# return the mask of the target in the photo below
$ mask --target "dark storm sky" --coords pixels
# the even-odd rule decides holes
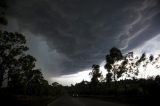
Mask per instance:
[[[28,44],[30,48],[30,53],[37,58],[37,64],[47,76],[53,76],[70,74],[78,72],[88,68],[94,64],[98,64],[102,62],[109,49],[114,46],[121,48],[124,51],[131,50],[141,45],[153,37],[160,33],[160,9],[159,0],[8,0],[9,8],[7,12],[9,22],[8,29],[12,31],[18,31],[22,33],[26,36]]]

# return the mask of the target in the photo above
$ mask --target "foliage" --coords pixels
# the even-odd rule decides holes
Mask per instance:
[[[7,19],[5,17],[5,12],[7,8],[6,1],[7,0],[0,0],[0,25],[7,25]]]
[[[153,69],[149,71],[153,71],[155,67],[155,69],[159,69],[159,61],[160,55],[156,56],[150,55],[147,56],[144,52],[140,57],[134,55],[133,52],[131,52],[122,55],[121,51],[115,48],[110,50],[110,55],[109,53],[106,57],[106,63],[105,68],[106,68],[108,72],[106,76],[107,85],[105,82],[101,82],[97,79],[99,78],[101,74],[99,69],[100,65],[93,65],[92,68],[93,68],[90,74],[92,76],[91,78],[91,82],[85,81],[84,80],[81,82],[71,86],[67,88],[69,93],[72,94],[75,92],[79,94],[81,96],[97,97],[101,97],[102,99],[107,98],[115,98],[115,97],[123,99],[124,102],[129,102],[133,104],[135,103],[139,104],[143,104],[147,99],[147,103],[151,103],[155,102],[156,98],[156,97],[160,95],[160,90],[159,92],[160,86],[160,77],[158,74],[156,77],[152,76],[148,77],[145,75],[148,67],[152,65]],[[143,76],[139,77],[140,75],[140,69]]]
[[[98,78],[102,77],[102,74],[99,69],[101,67],[98,65],[92,65],[92,69],[93,67],[92,72],[91,72],[88,74],[92,76],[91,81],[92,84],[96,84],[100,82],[99,81]]]
[[[114,47],[112,49],[111,47],[110,54],[106,55],[106,65],[104,66],[107,70],[108,72],[106,76],[106,80],[107,82],[111,82],[112,80],[112,75],[114,79],[115,82],[117,80],[116,76],[119,77],[121,76],[122,72],[122,70],[120,74],[120,71],[118,74],[118,72],[117,68],[118,70],[117,65],[113,64],[116,62],[122,59],[123,57],[122,53],[121,52],[118,48]]]
[[[14,94],[33,95],[59,95],[62,91],[62,86],[57,83],[57,86],[48,84],[48,81],[45,80],[40,70],[35,68],[37,67],[35,65],[36,60],[34,57],[26,53],[26,52],[28,49],[27,45],[26,47],[26,42],[25,38],[22,34],[15,32],[17,33],[13,33],[5,31],[4,32],[0,31],[0,75],[0,85],[1,89],[4,87],[6,87],[9,91],[9,92]],[[6,86],[2,86],[4,82],[5,83],[8,85]]]
[[[21,56],[26,54],[23,53],[29,49],[25,46],[26,41],[23,35],[18,33],[9,33],[5,31],[6,32],[1,32],[0,30],[0,51],[1,49],[0,54],[0,87],[2,87],[2,84],[5,79],[7,79],[9,80],[9,78],[12,74],[13,75],[12,73],[14,73],[14,76],[15,75],[19,73],[20,72],[20,68],[18,67],[19,63],[18,61]]]
[[[58,95],[63,92],[61,91],[63,90],[61,85],[57,83],[57,86],[53,85],[49,85],[48,81],[44,79],[42,72],[41,73],[40,69],[36,69],[36,60],[33,56],[26,53],[29,48],[26,45],[26,41],[25,36],[17,32],[13,33],[14,32],[2,31],[0,28],[0,98],[2,93],[2,95],[4,95],[8,94],[21,95],[54,95],[54,96]],[[5,14],[7,7],[6,0],[0,0],[0,25],[7,25],[7,20],[5,16]],[[4,85],[5,83],[5,87]]]

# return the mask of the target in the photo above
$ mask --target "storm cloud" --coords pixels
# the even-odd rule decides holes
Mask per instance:
[[[130,50],[144,43],[155,36],[160,33],[160,9],[159,0],[8,0],[9,7],[7,13],[9,21],[8,29],[14,31],[18,31],[22,33],[26,36],[28,43],[27,43],[30,48],[30,53],[34,55],[37,58],[38,66],[42,68],[42,71],[48,75],[52,76],[57,75],[63,75],[75,73],[84,70],[88,68],[94,64],[99,64],[105,59],[105,55],[107,54],[109,49],[114,46],[121,48],[123,51]]]

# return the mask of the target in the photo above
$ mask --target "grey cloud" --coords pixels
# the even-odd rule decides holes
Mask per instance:
[[[31,53],[35,55],[39,61],[39,64],[43,67],[44,71],[47,70],[47,73],[51,73],[68,74],[77,72],[90,67],[94,62],[98,64],[105,59],[104,58],[109,49],[113,46],[124,48],[124,50],[131,49],[143,43],[157,34],[155,32],[159,33],[157,30],[160,25],[159,23],[155,23],[160,19],[156,18],[159,14],[159,1],[157,0],[97,0],[9,0],[9,5],[8,16],[16,20],[19,28],[22,33],[25,31],[30,32],[26,35],[28,39]],[[42,39],[38,41],[35,39],[33,39],[33,36],[38,37],[42,37]],[[38,48],[44,41],[47,46],[46,48],[43,44],[42,47]],[[29,34],[33,34],[31,38]],[[34,42],[39,42],[38,44]],[[140,38],[144,38],[143,40]]]
[[[142,2],[142,6],[135,8],[128,8],[128,10],[135,11],[135,15],[137,15],[137,17],[132,22],[128,24],[126,28],[125,28],[126,30],[117,37],[118,41],[118,43],[122,44],[122,49],[132,49],[132,48],[137,46],[138,45],[142,44],[149,39],[157,35],[156,33],[155,35],[155,31],[149,29],[156,29],[160,26],[154,26],[156,25],[152,23],[156,20],[154,20],[154,16],[155,18],[160,12],[158,5],[158,1],[150,0],[146,0]],[[133,43],[132,41],[132,40],[137,41],[137,40],[134,40],[138,38],[139,39],[140,36],[141,38],[140,42]],[[132,45],[132,47],[128,47],[130,46]],[[132,13],[131,18],[133,15]],[[158,20],[155,21],[158,22]],[[131,41],[132,43],[130,43]]]

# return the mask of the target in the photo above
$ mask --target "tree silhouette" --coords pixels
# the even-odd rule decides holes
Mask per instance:
[[[102,74],[99,69],[101,67],[98,65],[92,65],[92,69],[93,67],[92,72],[88,73],[92,76],[91,80],[91,83],[94,85],[98,83],[99,82],[98,77],[99,79],[102,75]]]
[[[44,80],[43,76],[40,70],[35,68],[35,65],[36,59],[32,56],[25,53],[28,49],[25,43],[26,43],[25,37],[21,34],[17,33],[9,33],[5,31],[6,32],[0,32],[0,50],[1,48],[0,55],[0,86],[1,88],[4,81],[5,79],[8,83],[8,87],[15,93],[20,93],[25,92],[23,93],[31,95],[35,94],[39,94],[40,93],[42,89],[41,85],[45,85],[42,83],[45,83]]]
[[[44,79],[44,78],[41,71],[38,69],[36,69],[36,65],[35,64],[36,60],[33,56],[26,53],[26,52],[28,49],[28,47],[26,45],[26,41],[25,37],[21,34],[17,32],[13,33],[12,32],[2,31],[2,29],[0,29],[0,98],[1,96],[1,92],[2,94],[4,89],[7,93],[7,94],[22,95],[60,95],[58,94],[62,93],[62,86],[59,84],[56,85],[58,86],[49,85],[48,81]],[[0,0],[0,26],[5,25],[7,25],[7,20],[5,16],[6,8],[7,10],[6,0]],[[4,83],[5,85],[5,86],[3,85]]]
[[[99,79],[97,79],[102,77],[102,73],[101,73],[99,68],[101,67],[98,65],[94,65],[96,64],[92,65],[92,72],[89,73],[90,76],[91,74],[92,79],[91,77],[91,81],[90,86],[89,86],[91,91],[89,91],[93,94],[97,94],[99,92],[97,92],[99,89],[98,90],[99,86]],[[81,85],[82,85],[82,84],[81,83]]]
[[[106,57],[106,59],[105,70],[106,68],[108,72],[106,76],[106,80],[108,83],[112,81],[112,77],[113,75],[113,80],[116,81],[117,71],[118,73],[117,69],[117,65],[114,65],[115,62],[120,60],[123,59],[123,56],[121,52],[118,48],[114,47],[110,49],[110,55],[109,53]],[[120,75],[120,73],[117,74]]]
[[[0,25],[7,25],[7,19],[5,17],[5,12],[7,8],[6,1],[7,0],[0,0]]]
[[[24,52],[28,50],[27,46],[25,45],[26,41],[24,36],[22,34],[16,33],[9,33],[5,31],[6,32],[1,32],[0,30],[0,51],[1,49],[0,54],[0,87],[2,87],[2,84],[3,82],[6,78],[3,77],[9,77],[8,75],[12,74],[10,73],[17,71],[18,73],[19,69],[17,68],[18,58],[20,58],[23,54],[24,56]],[[8,74],[9,72],[10,74]]]
[[[63,93],[63,90],[62,85],[57,82],[54,82],[51,84],[53,95],[58,96],[58,95]]]

